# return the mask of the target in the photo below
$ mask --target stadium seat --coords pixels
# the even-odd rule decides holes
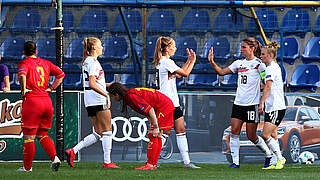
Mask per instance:
[[[294,92],[300,90],[304,89],[308,90],[312,92],[315,92],[317,88],[320,84],[320,70],[318,65],[314,64],[299,64],[293,73],[291,83],[290,81],[289,86],[290,90]]]
[[[9,7],[7,6],[3,6],[1,10],[0,28],[0,32],[3,31],[4,31],[8,28],[6,28],[7,20],[7,15],[9,11]]]
[[[209,38],[202,49],[200,56],[203,60],[204,58],[207,63],[207,60],[210,48],[213,47],[214,51],[214,57],[217,62],[225,63],[231,56],[231,46],[229,40],[225,37],[217,37],[215,38]]]
[[[209,31],[210,31],[211,27],[211,23],[210,17],[208,11],[204,10],[194,9],[192,9],[188,11],[187,14],[183,17],[181,26],[178,28],[178,32],[182,35],[192,35],[196,34],[199,35],[203,35]]]
[[[292,65],[297,58],[299,58],[300,48],[300,46],[298,40],[294,37],[287,37],[283,38],[283,40],[282,47],[278,49],[277,54],[277,59],[281,59],[281,53],[283,47],[283,61],[287,63]],[[279,43],[279,40],[278,41]]]
[[[284,86],[287,86],[287,73],[285,68],[283,64],[280,63],[279,65],[281,69],[283,84],[284,82]]]
[[[71,41],[71,42],[68,46],[66,50],[66,52],[64,58],[67,64],[68,63],[80,63],[82,61],[83,57],[83,39],[81,38],[76,38]]]
[[[129,57],[129,51],[128,44],[125,38],[123,37],[109,37],[104,40],[103,45],[104,46],[103,53],[99,58],[103,61],[107,61],[107,62],[111,61],[115,62],[119,64],[123,63],[125,60],[125,59]]]
[[[39,38],[36,42],[36,43],[38,54],[37,56],[47,60],[49,60],[54,63],[55,63],[56,55],[56,49],[55,38]]]
[[[9,29],[10,32],[15,35],[18,34],[29,34],[33,36],[41,29],[41,18],[39,10],[33,9],[25,9],[18,11],[18,14],[14,17],[12,26]]]
[[[80,66],[76,64],[64,64],[63,67],[63,69],[66,75],[64,79],[64,88],[67,89],[81,89],[82,87],[82,75]]]
[[[176,24],[175,17],[172,11],[166,10],[155,10],[149,17],[147,21],[146,29],[148,34],[159,34],[165,36],[170,36],[171,33],[175,31],[176,31]]]
[[[315,36],[318,37],[320,36],[320,14],[317,18],[314,28],[312,30]]]
[[[152,37],[148,36],[147,38],[147,42],[146,46],[147,50],[147,58],[150,62],[153,61],[155,48],[157,39],[159,38],[157,37]]]
[[[142,31],[142,18],[140,12],[135,10],[136,11],[127,10],[125,11],[124,12],[124,16],[125,16],[130,30],[133,35],[136,36],[137,34],[138,33]],[[127,32],[124,25],[123,21],[120,14],[118,14],[113,24],[113,26],[110,30],[113,36],[114,35],[122,34],[126,34]]]
[[[305,10],[293,9],[287,12],[282,21],[282,24],[280,29],[283,33],[283,35],[297,35],[301,37],[302,38],[304,38],[306,32],[309,32],[311,28],[310,24],[310,20],[308,11]]]
[[[115,81],[115,74],[111,71],[115,71],[114,70],[111,64],[107,64],[105,63],[103,64],[102,65],[103,70],[104,68],[105,73],[105,77],[106,83],[111,83]]]
[[[100,38],[102,37],[103,33],[109,31],[108,18],[108,17],[105,11],[103,10],[99,10],[93,9],[85,12],[85,13],[81,18],[80,23],[78,28],[76,28],[76,33],[77,31],[78,35],[83,36],[89,34],[93,34],[99,37]]]
[[[63,15],[62,19],[63,27],[64,28],[63,31],[65,35],[66,35],[74,31],[74,17],[72,11],[62,11]],[[56,11],[53,11],[48,18],[46,22],[46,26],[43,28],[42,29],[43,32],[47,34],[45,35],[54,34],[55,32],[56,31],[49,29],[56,26]]]
[[[187,88],[197,88],[195,87],[202,88],[212,88],[218,84],[219,80],[218,75],[213,69],[210,64],[196,64],[192,72],[189,76],[187,83],[186,81]]]
[[[9,37],[5,39],[0,48],[1,55],[2,59],[2,62],[7,63],[16,63],[23,59],[23,54],[25,39],[21,37]]]
[[[223,77],[223,81],[221,81],[221,86],[224,88],[228,88],[226,89],[232,88],[232,89],[237,87],[238,76],[239,75],[235,73],[233,74],[228,74]]]
[[[198,49],[197,45],[197,41],[192,37],[178,37],[175,39],[177,50],[175,54],[172,58],[179,61],[180,60],[186,61],[188,57],[186,49],[189,48],[189,50],[191,49],[197,53],[197,49]]]
[[[315,62],[319,62],[320,60],[320,37],[312,37],[308,42],[305,48],[304,52],[302,56],[302,61],[305,63]]]
[[[121,70],[125,73],[120,75],[120,82],[128,87],[134,87],[141,86],[141,74],[140,70],[136,69],[136,72],[133,65],[132,63],[123,69]],[[137,75],[138,79],[136,79],[136,73],[138,73]]]
[[[212,33],[219,35],[231,34],[233,37],[237,37],[240,32],[244,29],[243,26],[243,19],[241,15],[234,14],[237,13],[230,9],[225,9],[227,10],[222,10],[218,15],[211,30]]]
[[[271,38],[274,32],[280,31],[279,30],[279,28],[277,14],[272,10],[257,10],[256,13],[257,16],[264,31],[267,36],[267,37]],[[254,36],[260,33],[256,26],[255,22],[253,18],[251,18],[246,29],[247,34],[250,36]]]

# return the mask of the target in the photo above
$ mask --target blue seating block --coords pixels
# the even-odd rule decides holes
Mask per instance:
[[[212,88],[218,84],[219,80],[218,75],[213,69],[210,64],[196,64],[193,71],[192,72],[189,76],[188,80],[186,83],[187,87],[190,88],[194,87],[205,88]]]
[[[103,43],[104,49],[103,48],[103,53],[99,58],[104,61],[111,61],[119,63],[119,64],[124,62],[127,57],[128,59],[129,55],[129,51],[128,44],[125,38],[123,37],[107,37]]]
[[[283,64],[279,64],[280,68],[281,68],[282,78],[284,85],[285,86],[287,86],[287,73],[285,67],[284,68]]]
[[[148,34],[160,34],[165,36],[169,36],[172,32],[176,31],[176,24],[175,17],[172,11],[166,10],[157,10],[153,12],[152,13],[147,20],[146,29]]]
[[[147,42],[146,46],[147,50],[147,58],[149,61],[153,61],[155,48],[157,39],[159,38],[157,37],[152,37],[148,36],[147,38]]]
[[[105,73],[105,79],[106,83],[111,83],[115,81],[115,74],[111,71],[114,71],[114,69],[111,64],[102,64],[102,68],[104,69]]]
[[[207,59],[208,57],[209,51],[212,46],[214,51],[214,56],[215,60],[223,62],[227,61],[231,56],[231,47],[230,43],[228,39],[224,37],[218,37],[214,38],[209,38],[202,49],[200,56],[203,59]]]
[[[120,83],[121,83],[128,87],[136,87],[141,86],[141,72],[136,66],[136,71],[134,68],[133,64],[130,64],[122,70],[124,73],[125,74],[121,74],[120,79]],[[139,74],[136,74],[137,73]]]
[[[135,11],[127,10],[123,12],[126,19],[130,30],[133,35],[135,35],[140,32],[142,31],[142,19],[141,15],[139,11]],[[113,26],[110,30],[110,32],[114,35],[127,33],[123,22],[120,14],[118,14],[114,22]]]
[[[56,49],[55,38],[39,38],[36,42],[37,49],[38,53],[38,56],[44,59],[46,59],[52,61],[54,63],[55,63],[56,55]]]
[[[257,10],[256,13],[257,16],[264,31],[266,35],[270,38],[272,37],[273,33],[279,31],[279,28],[277,14],[272,10]],[[259,31],[256,26],[254,19],[251,18],[250,20],[246,31],[249,35],[249,36],[253,36],[259,34]]]
[[[236,74],[228,74],[224,76],[223,81],[221,81],[221,86],[226,87],[235,88],[237,87],[238,75],[239,74],[234,73]]]
[[[41,29],[41,16],[39,10],[33,9],[22,9],[24,10],[20,10],[16,16],[14,18],[12,26],[9,30],[12,34],[28,34],[33,35]]]
[[[92,34],[96,35],[101,38],[104,32],[110,31],[109,30],[108,17],[105,11],[101,10],[91,9],[93,10],[88,10],[81,18],[80,23],[78,28],[76,28],[76,33],[77,31],[78,35],[82,36],[85,34]]]
[[[243,24],[243,19],[241,15],[237,15],[234,11],[230,9],[225,9],[227,10],[222,10],[217,17],[211,30],[212,33],[220,35],[230,34],[234,36],[235,37],[244,29]]]
[[[308,42],[305,48],[304,52],[302,56],[302,61],[305,63],[315,62],[319,62],[320,60],[320,37],[312,37]]]
[[[64,79],[64,85],[65,89],[81,89],[82,87],[82,75],[80,66],[76,64],[64,64],[63,67],[63,69],[66,75]]]
[[[194,9],[190,9],[184,17],[181,24],[180,28],[178,28],[179,33],[183,35],[195,35],[193,34],[203,35],[211,29],[211,23],[210,17],[208,11],[204,10]]]
[[[177,37],[175,41],[176,43],[177,50],[175,54],[172,58],[178,60],[186,60],[188,57],[188,55],[186,50],[188,47],[190,51],[191,48],[196,54],[197,52],[198,47],[197,46],[197,42],[194,38],[190,37]]]
[[[320,35],[320,14],[317,18],[314,28],[312,30],[315,36],[319,37]]]
[[[63,29],[64,27],[63,31],[64,33],[68,33],[73,32],[75,27],[74,26],[74,17],[72,11],[63,11],[63,17],[62,19]],[[56,31],[49,29],[55,27],[56,27],[56,11],[53,11],[50,15],[46,22],[46,25],[43,29],[42,27],[42,31],[48,35],[49,33],[51,34],[55,32]]]
[[[300,50],[300,46],[298,40],[294,37],[285,37],[283,40],[283,42],[280,48],[278,48],[277,55],[277,59],[280,59],[281,57],[281,53],[283,47],[283,61],[292,65],[297,58],[299,58]]]
[[[289,10],[284,17],[282,23],[280,30],[282,31],[284,35],[297,35],[301,37],[302,39],[305,35],[305,33],[310,31],[311,30],[310,19],[308,11],[304,10],[296,9],[291,9],[293,10]]]
[[[64,55],[65,60],[67,63],[71,63],[75,62],[78,63],[82,61],[83,57],[83,47],[84,47],[83,43],[83,39],[81,38],[76,38],[72,40],[72,41],[69,45],[66,50],[65,57]]]
[[[9,37],[5,39],[0,48],[1,55],[2,59],[3,62],[7,62],[11,63],[18,62],[23,59],[23,54],[25,39],[21,37]]]
[[[315,92],[317,88],[320,84],[320,70],[318,65],[314,64],[299,64],[293,73],[291,82],[289,83],[289,87],[292,92],[297,91],[303,89],[310,90],[308,91]]]

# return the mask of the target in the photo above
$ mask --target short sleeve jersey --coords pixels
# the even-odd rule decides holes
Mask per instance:
[[[154,108],[155,112],[158,113],[160,112],[166,115],[174,111],[174,106],[170,98],[169,98],[165,95],[162,93],[154,89],[150,88],[146,88],[140,87],[142,88],[133,88],[127,91],[126,94],[125,99],[125,103],[131,107],[132,109],[141,114],[147,116],[151,108]]]
[[[48,96],[48,92],[44,91],[48,88],[49,80],[49,76],[54,76],[59,79],[65,76],[64,72],[58,67],[49,61],[38,57],[36,58],[29,57],[29,58],[22,60],[18,65],[18,74],[19,76],[24,75],[26,76],[26,88],[30,90],[32,90],[26,94],[27,98],[29,96]]]
[[[8,67],[6,65],[2,64],[0,64],[0,86],[1,84],[0,88],[1,88],[0,90],[4,88],[5,86],[4,78],[7,76],[9,76],[9,74]]]
[[[172,101],[175,107],[180,107],[176,84],[176,77],[173,75],[175,71],[176,71],[181,68],[175,64],[174,61],[168,58],[163,56],[156,68],[157,70],[157,84],[158,82],[157,86],[159,87],[159,91],[163,93],[169,97]]]
[[[230,65],[229,68],[233,73],[238,73],[238,85],[236,93],[236,96],[234,104],[244,106],[254,105],[259,104],[260,96],[260,84],[261,80],[260,73],[265,72],[266,67],[264,63],[262,63],[260,59],[256,58],[254,59],[249,61],[245,59],[241,60],[237,60]]]
[[[283,88],[283,83],[281,69],[279,65],[275,62],[273,61],[266,67],[265,82],[271,79],[272,83],[272,84],[270,92],[268,97],[265,103],[265,112],[270,112],[278,110],[286,109],[285,104]]]
[[[97,81],[96,80],[96,84],[100,87],[99,88],[107,92],[106,89],[105,77],[104,72],[98,60],[91,56],[88,56],[85,60],[83,64],[82,71],[83,71],[84,91],[84,97],[85,107],[92,106],[101,105],[105,105],[106,103],[106,97],[89,88],[89,77],[91,76],[95,76]]]

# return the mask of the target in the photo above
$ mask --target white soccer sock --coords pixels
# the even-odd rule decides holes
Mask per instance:
[[[102,144],[104,155],[104,163],[109,163],[111,162],[110,153],[111,155],[112,143],[112,131],[106,131],[108,132],[103,132],[102,135]]]
[[[166,134],[162,134],[161,138],[162,142],[162,148],[166,142],[166,141],[168,137],[168,135]]]
[[[90,134],[87,136],[81,141],[73,148],[75,154],[77,154],[82,148],[87,147],[97,142],[101,137],[100,135],[95,132],[91,133],[93,134]]]
[[[176,134],[177,140],[177,144],[181,155],[184,162],[184,164],[189,164],[190,162],[190,160],[188,152],[188,141],[187,143],[186,133],[178,133],[180,134]]]
[[[240,144],[239,135],[230,134],[230,148],[232,159],[234,164],[239,165],[239,154]]]
[[[268,147],[263,139],[259,136],[258,137],[258,138],[256,142],[254,143],[256,146],[258,148],[264,153],[266,157],[270,157],[272,156],[271,153],[270,149]]]
[[[277,159],[278,160],[279,160],[283,158],[280,150],[279,143],[278,141],[271,137],[266,141],[268,145],[272,152],[276,155]]]

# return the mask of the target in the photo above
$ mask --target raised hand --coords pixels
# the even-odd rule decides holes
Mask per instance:
[[[196,61],[196,54],[191,48],[190,51],[187,47],[186,52],[187,50],[188,60],[192,62]]]
[[[213,47],[211,47],[209,51],[208,60],[210,63],[214,63],[214,56]]]

